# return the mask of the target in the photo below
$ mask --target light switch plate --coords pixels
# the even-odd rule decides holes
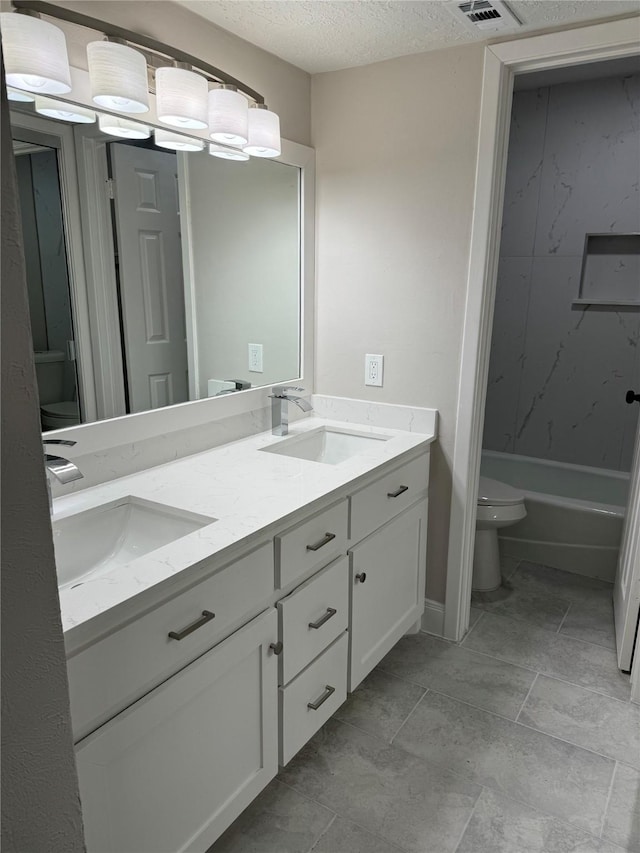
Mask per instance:
[[[250,372],[263,372],[263,345],[255,343],[248,343],[248,368]]]
[[[383,386],[383,376],[384,356],[380,354],[365,354],[365,385],[374,386]]]

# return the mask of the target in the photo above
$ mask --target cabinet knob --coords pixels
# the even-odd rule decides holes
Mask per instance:
[[[282,653],[283,649],[283,644],[281,641],[277,641],[279,642],[269,644],[269,647],[273,652],[275,655],[279,655]]]
[[[365,583],[367,576],[366,572],[356,573],[355,578],[356,582]]]

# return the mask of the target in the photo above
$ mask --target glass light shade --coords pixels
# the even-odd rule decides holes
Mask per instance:
[[[173,150],[182,151],[200,151],[204,149],[205,141],[189,137],[169,131],[161,129],[154,129],[154,140],[156,145]]]
[[[212,139],[223,144],[244,146],[248,140],[248,103],[245,97],[232,87],[228,88],[220,87],[209,92],[209,131]]]
[[[35,99],[35,109],[37,113],[56,119],[76,123],[92,123],[96,121],[96,114],[91,110],[45,97],[37,96]]]
[[[94,41],[87,44],[87,52],[92,98],[95,103],[106,108],[128,113],[143,113],[149,111],[149,104],[146,60],[141,53],[125,45],[106,41]]]
[[[208,97],[208,85],[205,78],[189,70],[171,67],[161,67],[156,70],[156,110],[158,118],[161,122],[175,127],[184,128],[203,129],[207,127]]]
[[[209,147],[209,154],[219,158],[234,161],[248,161],[250,156],[240,149],[225,148],[210,142]]]
[[[20,102],[24,103],[29,102],[33,102],[36,96],[26,91],[11,88],[7,86],[7,97],[9,101]]]
[[[150,137],[151,133],[150,128],[143,124],[116,116],[108,115],[101,115],[97,118],[100,129],[105,133],[120,137],[132,139],[145,139]]]
[[[17,89],[37,92],[44,94],[65,94],[71,90],[70,71],[64,33],[59,28],[48,22],[32,16],[15,13],[1,13],[0,22],[7,85]]]
[[[264,108],[254,107],[249,110],[248,122],[248,143],[243,146],[243,150],[252,156],[268,158],[280,156],[281,152],[280,129],[279,118],[277,114]]]

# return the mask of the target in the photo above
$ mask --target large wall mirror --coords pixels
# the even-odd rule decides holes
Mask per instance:
[[[304,230],[304,185],[311,152],[302,146],[284,143],[282,156],[276,160],[256,159],[238,164],[209,156],[207,149],[187,154],[159,148],[147,140],[135,142],[103,135],[95,125],[69,125],[42,117],[26,107],[12,110],[12,131],[20,192],[31,317],[43,432],[205,399],[225,399],[242,392],[304,377]]]

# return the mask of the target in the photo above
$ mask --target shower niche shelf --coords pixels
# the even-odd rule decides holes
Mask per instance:
[[[585,306],[592,305],[631,307],[640,308],[640,233],[604,233],[604,234],[586,234],[583,255],[581,276],[578,297],[572,304]]]

